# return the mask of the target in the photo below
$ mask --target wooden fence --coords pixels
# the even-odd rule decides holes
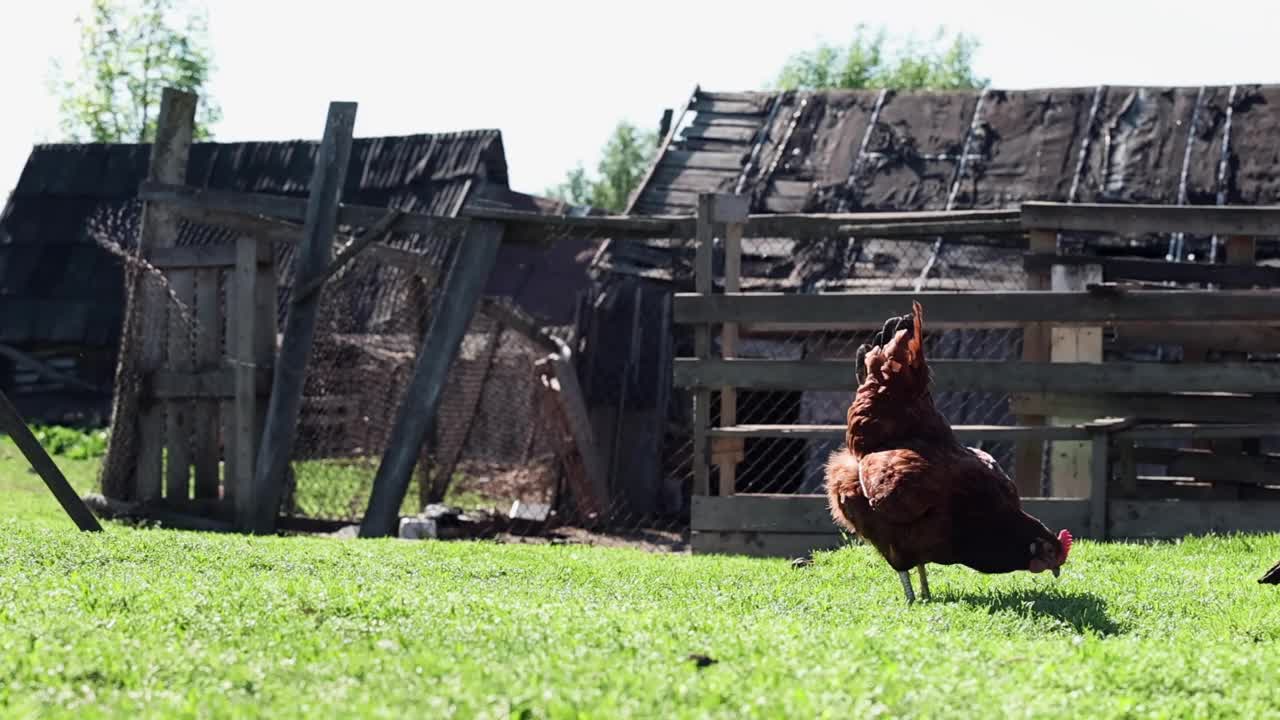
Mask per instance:
[[[734,470],[744,457],[744,442],[755,437],[841,441],[844,425],[739,425],[734,398],[737,389],[853,391],[855,374],[851,361],[738,359],[734,355],[739,333],[764,330],[878,329],[887,317],[906,313],[913,298],[925,305],[927,329],[1017,327],[1023,331],[1022,361],[932,360],[935,388],[1008,392],[1019,422],[1011,426],[956,426],[961,441],[1017,441],[1013,474],[1028,510],[1050,525],[1090,538],[1165,538],[1207,531],[1280,531],[1279,459],[1245,446],[1252,439],[1280,435],[1280,407],[1271,393],[1280,392],[1280,363],[1205,360],[1207,351],[1274,352],[1278,347],[1280,269],[1254,265],[1254,236],[1280,235],[1280,208],[1062,205],[1030,202],[1017,211],[867,217],[800,216],[764,218],[749,217],[740,197],[706,194],[698,202],[695,292],[675,295],[674,321],[695,329],[695,356],[675,360],[674,383],[694,393],[694,465],[691,538],[694,551],[792,556],[841,543],[822,496],[737,494]],[[836,234],[921,235],[1026,233],[1028,289],[1015,292],[962,292],[781,294],[739,292],[740,238],[765,231],[780,236],[810,236],[836,229]],[[1226,237],[1226,266],[1057,255],[1058,231],[1122,234],[1183,232]],[[1183,363],[1103,362],[1103,327],[1140,340],[1183,345]],[[1201,283],[1232,289],[1182,290],[1106,282],[1110,278]],[[1055,445],[1049,465],[1056,497],[1038,497],[1043,442]],[[723,294],[714,294],[712,247],[717,236],[724,244]],[[1166,465],[1168,478],[1138,478],[1137,465]],[[720,390],[719,425],[710,425],[712,390]],[[1190,448],[1142,447],[1152,440],[1191,442]],[[713,357],[711,337],[719,328],[720,354]]]

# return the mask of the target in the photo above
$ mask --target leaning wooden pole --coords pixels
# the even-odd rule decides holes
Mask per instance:
[[[300,411],[307,363],[311,350],[320,300],[320,293],[310,293],[292,302],[286,318],[281,348],[274,365],[272,389],[251,488],[237,497],[236,518],[242,529],[258,533],[273,532],[285,483]],[[357,103],[333,101],[329,107],[323,138],[317,152],[305,218],[302,243],[296,256],[292,286],[296,288],[306,287],[311,279],[323,274],[329,263],[342,190],[350,158]]]
[[[430,321],[417,357],[414,373],[399,409],[393,430],[375,478],[372,493],[359,535],[364,538],[389,536],[397,531],[398,512],[409,486],[414,466],[418,461],[423,443],[431,431],[450,368],[477,307],[495,261],[502,238],[502,225],[490,222],[473,222],[459,245],[444,279],[437,308],[430,315]]]
[[[166,318],[167,296],[155,278],[147,281],[146,272],[139,262],[131,261],[125,264],[126,285],[124,321],[114,383],[108,448],[100,473],[100,484],[105,497],[120,500],[154,500],[162,495],[164,412],[159,402],[142,398],[142,378],[160,369],[164,359],[161,329]],[[186,182],[187,163],[194,132],[194,120],[198,99],[195,94],[163,88],[155,138],[149,157],[148,181],[181,185]],[[162,203],[147,202],[143,205],[141,231],[135,251],[140,258],[153,248],[174,243],[178,232],[178,217],[172,208]]]
[[[30,430],[16,408],[4,393],[0,391],[0,430],[9,435],[70,517],[82,531],[101,531],[102,527]]]

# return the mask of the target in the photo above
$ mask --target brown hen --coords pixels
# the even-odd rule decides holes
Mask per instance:
[[[933,402],[922,344],[923,312],[919,303],[913,303],[913,314],[889,319],[871,343],[859,348],[856,362],[859,385],[847,415],[846,447],[832,454],[826,466],[826,486],[833,520],[873,545],[899,574],[908,602],[915,601],[909,570],[918,567],[922,598],[930,598],[925,564],[961,564],[983,573],[1051,570],[1056,578],[1071,546],[1071,535],[1065,528],[1055,537],[1042,522],[1023,511],[1015,485],[988,453],[961,445]]]

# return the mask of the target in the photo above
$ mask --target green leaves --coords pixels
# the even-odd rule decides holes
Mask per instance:
[[[213,66],[207,40],[207,15],[187,7],[185,0],[91,0],[88,13],[77,18],[80,34],[80,58],[73,72],[51,62],[51,90],[59,97],[60,128],[67,140],[77,142],[150,142],[154,136],[162,88],[169,87],[202,95],[196,118],[196,140],[211,139],[210,128],[222,118],[218,105],[202,93]]]
[[[785,90],[852,89],[963,89],[984,87],[989,80],[977,77],[972,68],[972,58],[978,47],[977,40],[962,34],[956,35],[948,44],[946,29],[940,28],[929,43],[923,44],[913,36],[905,38],[895,52],[886,52],[886,34],[882,29],[872,34],[863,24],[856,28],[854,38],[847,47],[841,48],[828,44],[821,44],[815,49],[794,54],[785,64],[776,81],[777,88]]]
[[[602,151],[597,169],[598,177],[592,178],[580,165],[567,174],[565,182],[547,191],[548,195],[574,205],[590,206],[616,213],[624,212],[631,193],[639,183],[654,155],[657,141],[656,133],[641,131],[629,122],[621,121],[616,127]]]

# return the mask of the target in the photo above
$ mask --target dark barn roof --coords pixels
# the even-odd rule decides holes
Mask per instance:
[[[629,209],[636,214],[693,213],[699,192],[739,192],[750,196],[752,212],[869,212],[1013,207],[1023,200],[1086,202],[1186,204],[1259,204],[1280,202],[1280,177],[1273,170],[1280,160],[1280,86],[1242,85],[1198,88],[1100,86],[1087,88],[926,92],[856,91],[714,93],[695,90],[682,130],[661,156]],[[744,287],[781,290],[809,288],[837,279],[845,286],[909,289],[932,253],[910,250],[920,243],[897,242],[847,253],[795,249],[789,241],[767,239],[744,242]],[[990,251],[947,247],[923,287],[946,288],[949,268],[959,288],[1022,283],[1020,263],[992,274]],[[603,269],[670,279],[674,261],[665,241],[612,242],[599,259]]]
[[[0,342],[12,344],[115,345],[123,312],[123,277],[120,261],[95,241],[95,227],[105,225],[112,239],[129,245],[136,237],[139,205],[135,195],[146,174],[151,145],[125,144],[54,144],[35,147],[0,219]],[[471,193],[482,186],[508,188],[508,175],[501,135],[496,129],[466,132],[355,139],[343,196],[345,202],[442,215],[455,215]],[[202,188],[306,197],[318,143],[311,141],[199,143],[192,146],[186,184]],[[526,310],[536,314],[560,312],[559,303],[538,303],[540,282],[528,278],[531,262],[515,249],[503,248],[490,286],[497,292],[534,300]],[[396,236],[396,244],[421,245],[426,239]],[[217,241],[212,237],[188,237],[186,232],[179,244]],[[580,263],[575,288],[587,283]],[[286,249],[280,259],[287,265],[293,254]],[[555,277],[555,286],[565,288],[566,278]]]

